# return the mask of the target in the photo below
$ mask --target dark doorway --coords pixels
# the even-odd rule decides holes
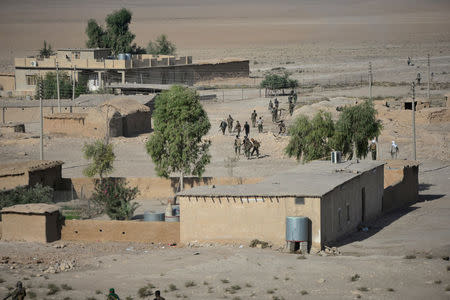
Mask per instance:
[[[362,208],[361,214],[362,212],[361,221],[364,222],[365,220],[365,199],[366,201],[365,192],[365,188],[362,188],[361,193],[362,204],[361,208]]]

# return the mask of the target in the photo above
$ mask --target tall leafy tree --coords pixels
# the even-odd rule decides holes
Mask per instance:
[[[111,48],[114,54],[123,53],[130,53],[133,49],[132,42],[136,36],[128,30],[132,19],[132,12],[124,8],[123,7],[122,9],[115,11],[107,16],[105,20],[106,24],[106,29],[104,29],[93,19],[89,19],[87,27],[85,31],[88,37],[86,44],[87,47]]]
[[[286,89],[290,88],[292,89],[298,87],[298,81],[294,79],[289,78],[289,74],[286,73],[282,76],[275,74],[267,74],[261,83],[261,88],[266,88],[274,91]]]
[[[320,159],[328,156],[331,150],[330,142],[334,132],[334,124],[329,113],[318,112],[311,121],[306,116],[302,115],[297,118],[294,123],[289,129],[289,133],[291,136],[289,143],[285,149],[285,151],[290,157],[294,156],[298,160],[302,160],[306,162],[317,159]]]
[[[43,92],[43,99],[57,99],[57,87],[56,72],[47,72],[43,78],[38,78],[38,83],[36,86],[36,95],[38,95],[39,85],[42,82]],[[72,80],[66,72],[59,72],[60,90],[60,97],[63,99],[70,99],[72,96],[72,87],[73,89]],[[75,97],[77,97],[81,94],[88,92],[87,84],[88,78],[80,74],[78,82],[75,83]]]
[[[349,155],[351,158],[355,156],[359,158],[367,156],[368,151],[368,140],[369,140],[380,135],[382,127],[381,121],[376,119],[376,114],[377,114],[372,101],[366,101],[358,105],[344,108],[336,125],[336,132],[333,141],[333,147],[337,150],[341,151],[344,155]]]
[[[180,189],[183,190],[183,179],[185,175],[191,175],[200,176],[204,173],[206,166],[210,161],[211,157],[209,153],[210,141],[206,141],[202,140],[209,130],[211,126],[207,115],[199,101],[199,95],[193,90],[180,86],[175,85],[169,90],[162,93],[157,97],[155,102],[154,121],[154,132],[150,137],[146,145],[147,152],[151,157],[155,164],[155,168],[159,176],[168,178],[170,174],[175,173],[179,174],[180,178]]]
[[[168,40],[167,35],[163,34],[159,35],[161,36],[158,36],[155,42],[150,41],[147,48],[147,53],[149,53],[155,55],[174,55],[176,51],[176,47],[172,42]]]

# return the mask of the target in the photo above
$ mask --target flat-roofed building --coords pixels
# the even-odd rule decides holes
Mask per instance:
[[[259,183],[244,185],[210,187],[206,186],[197,187],[176,194],[180,205],[180,241],[186,244],[193,241],[203,242],[248,243],[254,239],[264,240],[278,246],[284,246],[286,242],[286,217],[307,217],[310,222],[309,246],[313,249],[318,250],[328,243],[333,242],[356,230],[359,225],[373,220],[382,213],[382,205],[384,174],[382,162],[349,162],[336,164],[326,161],[314,161],[273,176]]]

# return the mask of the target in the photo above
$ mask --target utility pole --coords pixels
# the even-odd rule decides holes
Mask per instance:
[[[373,78],[372,69],[372,65],[370,61],[369,62],[369,98],[371,102],[372,100],[372,86]]]
[[[40,160],[44,160],[44,156],[43,137],[43,105],[42,101],[43,95],[43,84],[42,80],[40,80],[39,85],[39,90],[40,108]]]
[[[430,54],[428,54],[427,57],[428,73],[428,84],[427,91],[428,101],[430,101],[430,83],[431,79],[430,64]]]
[[[61,112],[60,95],[60,87],[59,76],[58,61],[56,61],[56,74],[57,88],[57,92],[58,108],[60,114]]]
[[[412,129],[413,147],[413,160],[416,160],[416,140],[415,121],[415,84],[416,83],[412,82]]]
[[[72,85],[72,101],[74,101],[75,97],[75,79],[76,69],[75,65],[73,70]]]

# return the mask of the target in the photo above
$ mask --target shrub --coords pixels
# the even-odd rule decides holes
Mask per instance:
[[[356,274],[352,276],[351,279],[352,282],[356,281],[360,279],[360,275],[358,274]]]
[[[177,289],[176,285],[172,284],[169,285],[169,290],[172,291],[178,290]]]
[[[192,287],[196,286],[196,283],[193,281],[188,281],[186,282],[185,283],[185,287]]]
[[[72,287],[66,284],[62,284],[61,287],[63,290],[72,290]]]
[[[53,203],[53,188],[46,186],[42,186],[41,184],[37,184],[32,187],[18,187],[14,189],[7,191],[0,191],[0,209],[10,206],[19,204],[38,203]]]
[[[145,298],[150,296],[153,295],[153,292],[151,287],[149,286],[143,286],[145,287],[141,287],[138,291],[138,294],[140,298]]]
[[[60,288],[54,284],[48,284],[48,290],[47,295],[53,295],[59,292],[60,290]]]
[[[104,212],[112,219],[117,220],[129,220],[133,215],[135,210],[138,208],[139,204],[132,202],[140,191],[135,187],[131,188],[127,187],[124,180],[118,180],[106,179],[96,183],[95,190],[92,196],[92,199],[94,203],[103,208]]]

